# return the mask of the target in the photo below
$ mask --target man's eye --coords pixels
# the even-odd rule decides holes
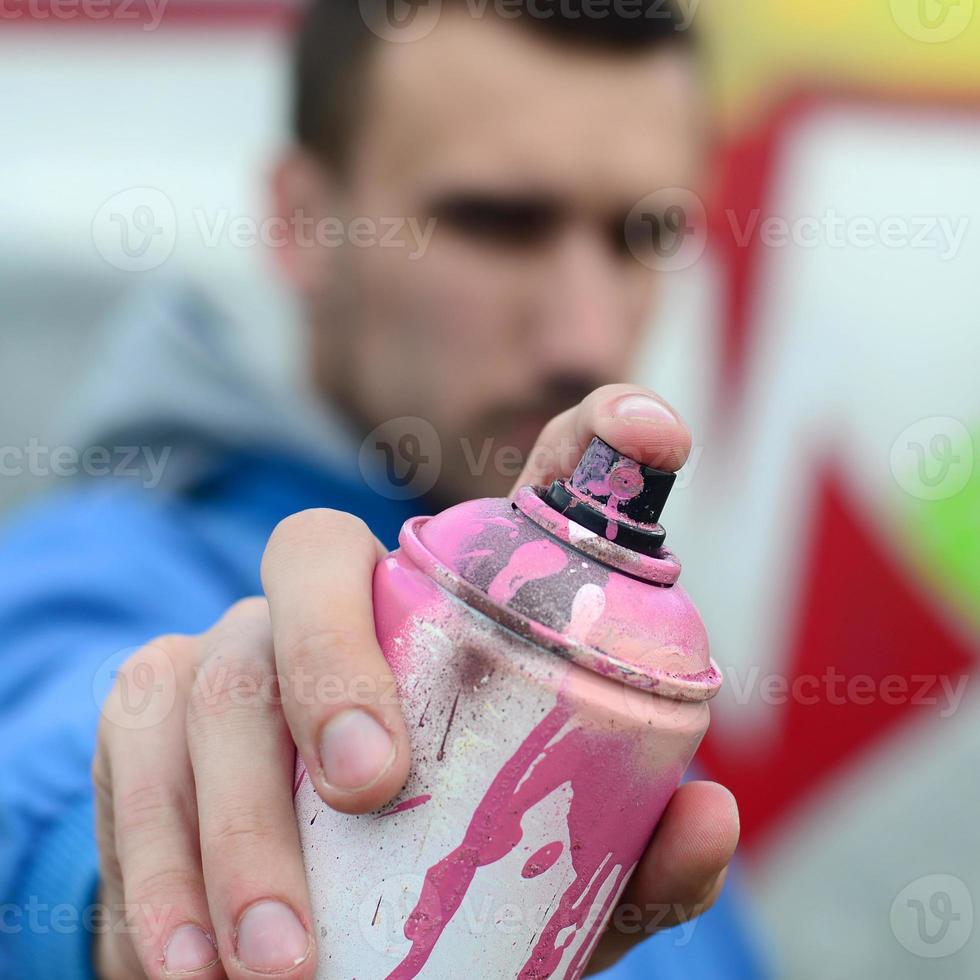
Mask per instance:
[[[492,244],[525,247],[541,244],[556,230],[560,221],[560,209],[552,203],[532,200],[511,200],[475,197],[462,197],[442,202],[433,209],[433,214],[441,224],[459,233]]]

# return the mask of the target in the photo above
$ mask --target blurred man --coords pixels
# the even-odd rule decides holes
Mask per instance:
[[[690,451],[690,435],[675,411],[649,392],[624,384],[657,284],[636,252],[656,245],[627,216],[649,193],[698,181],[706,121],[697,63],[683,19],[662,2],[602,8],[539,4],[519,17],[447,1],[432,29],[407,44],[371,31],[350,0],[320,0],[300,33],[295,146],[276,170],[273,190],[290,244],[279,252],[311,325],[311,370],[321,404],[261,390],[221,351],[218,315],[192,292],[142,310],[121,326],[119,391],[105,391],[95,445],[138,445],[157,464],[154,492],[95,484],[47,504],[9,530],[2,542],[3,732],[4,895],[11,895],[5,976],[73,977],[314,975],[318,956],[292,809],[291,764],[294,742],[325,802],[342,812],[368,812],[395,796],[409,771],[410,745],[397,705],[333,700],[325,704],[273,703],[236,702],[235,683],[305,674],[345,682],[369,676],[385,691],[391,678],[374,636],[370,575],[404,518],[469,496],[503,494],[515,481],[514,459],[529,458],[519,482],[543,482],[566,471],[593,433],[655,465],[677,469]],[[716,902],[738,836],[732,796],[715,784],[691,782],[677,792],[624,900],[641,909],[642,924],[610,928],[590,968],[609,966],[657,929],[686,922]],[[623,962],[619,976],[753,977],[758,971],[727,898],[696,929],[662,933]],[[367,432],[404,418],[422,419],[437,432],[442,458],[423,499],[384,490],[383,475],[357,472],[358,447]],[[307,232],[329,222],[345,230],[346,243],[334,249]],[[358,229],[389,229],[382,240],[360,241]],[[112,682],[100,724],[97,697]]]

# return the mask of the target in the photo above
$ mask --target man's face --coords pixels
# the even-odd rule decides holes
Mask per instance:
[[[675,46],[622,54],[574,46],[490,16],[476,21],[464,10],[446,13],[430,36],[409,44],[380,43],[358,108],[361,115],[347,180],[326,194],[327,210],[346,219],[369,218],[379,233],[401,226],[394,242],[313,250],[300,277],[315,324],[317,370],[322,387],[368,428],[405,416],[422,417],[440,434],[443,456],[441,494],[448,499],[505,493],[544,422],[601,384],[626,380],[656,293],[656,275],[640,259],[644,230],[634,228],[634,249],[627,246],[626,218],[635,204],[657,190],[697,186],[702,161],[704,116],[695,59]]]

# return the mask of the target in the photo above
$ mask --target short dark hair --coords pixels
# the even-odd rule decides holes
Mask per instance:
[[[356,125],[360,99],[371,55],[381,40],[367,25],[359,0],[309,0],[297,30],[294,71],[293,132],[298,141],[334,168],[343,171]],[[693,45],[692,31],[675,0],[507,0],[507,20],[518,21],[561,43],[631,52],[667,45]],[[408,6],[425,6],[433,0],[399,0]],[[465,6],[465,0],[442,0],[444,6]],[[493,0],[481,4],[488,16],[493,16]],[[380,7],[387,0],[370,0]]]

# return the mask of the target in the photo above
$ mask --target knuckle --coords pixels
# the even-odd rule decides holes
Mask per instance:
[[[275,679],[263,657],[250,655],[237,656],[223,655],[220,645],[200,666],[188,699],[187,716],[189,732],[194,733],[215,723],[225,721],[242,712],[250,712],[267,700],[273,700],[273,686]]]
[[[125,660],[113,676],[113,682],[101,709],[97,737],[97,747],[101,755],[111,755],[120,738],[126,738],[130,727],[141,727],[138,720],[143,719],[148,726],[164,719],[193,674],[195,639],[189,636],[169,635],[159,637],[146,644]]]
[[[225,806],[220,816],[215,821],[213,826],[208,828],[205,844],[210,851],[219,855],[239,853],[251,854],[256,847],[263,848],[280,844],[283,834],[259,809],[248,805],[236,806]]]
[[[269,616],[268,602],[264,596],[249,596],[236,601],[224,614],[221,621],[244,622],[251,622],[255,620],[265,621]]]
[[[193,641],[192,637],[176,635],[164,635],[151,640],[126,660],[118,671],[111,691],[117,692],[140,671],[149,671],[153,677],[176,673],[177,667],[186,660],[188,647]]]
[[[263,597],[248,597],[237,601],[225,611],[221,618],[203,637],[203,648],[202,665],[218,657],[231,661],[241,660],[243,653],[251,652],[252,656],[262,661],[262,651],[271,645],[271,622],[267,600]]]
[[[118,841],[123,844],[129,838],[155,836],[170,829],[180,826],[187,817],[190,809],[190,802],[178,788],[164,782],[145,782],[125,789],[115,796],[114,817]]]
[[[363,663],[368,647],[363,633],[355,628],[339,624],[298,634],[290,639],[286,651],[285,658],[290,670],[301,676],[333,676],[345,678],[355,672],[359,662]]]
[[[184,898],[200,888],[200,876],[195,870],[164,863],[151,868],[141,869],[123,882],[127,901],[138,906],[149,905],[153,907],[162,907],[185,904]]]
[[[539,442],[550,444],[557,441],[563,429],[564,423],[567,416],[567,412],[564,412],[552,417],[544,426],[539,437]]]
[[[141,657],[152,665],[164,662],[170,663],[175,665],[184,663],[192,657],[196,642],[196,637],[184,634],[166,634],[157,637],[150,641],[135,654],[133,659]]]

